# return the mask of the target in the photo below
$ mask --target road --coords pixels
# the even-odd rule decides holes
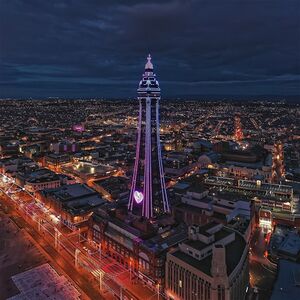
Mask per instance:
[[[273,264],[265,257],[266,245],[266,241],[263,233],[258,229],[256,229],[251,240],[250,245],[250,257],[249,261],[250,267],[250,283],[252,287],[256,287],[258,291],[258,295],[257,300],[265,300],[269,299],[273,285],[276,275],[277,266]]]

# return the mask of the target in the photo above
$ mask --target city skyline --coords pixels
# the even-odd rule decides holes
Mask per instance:
[[[0,286],[0,300],[38,299],[77,300],[268,300],[298,300],[300,289],[300,2],[296,0],[117,0],[113,1],[95,0],[0,0]]]
[[[5,98],[87,97],[110,98],[133,98],[145,54],[151,53],[158,65],[159,78],[164,87],[163,98],[182,97],[194,98],[200,96],[212,97],[239,96],[244,97],[270,95],[277,97],[299,96],[300,72],[300,46],[299,42],[300,30],[299,1],[262,0],[258,1],[176,1],[161,1],[84,1],[53,1],[46,3],[35,1],[1,1],[0,50],[1,63],[0,82],[0,97]]]
[[[240,104],[230,102],[160,101],[160,123],[156,119],[155,106],[151,105],[151,136],[152,152],[149,156],[149,106],[146,102],[158,103],[160,89],[152,71],[150,57],[138,89],[138,99],[133,101],[69,100],[60,99],[25,101],[2,99],[0,109],[0,201],[1,232],[0,298],[13,300],[26,294],[49,293],[61,299],[118,299],[213,300],[277,300],[288,294],[289,299],[297,299],[299,287],[295,285],[295,270],[299,269],[300,249],[300,217],[299,104],[257,101]],[[155,214],[155,201],[162,199],[153,192],[154,218],[145,210],[144,215],[128,206],[131,190],[136,204],[142,206],[146,199],[142,181],[146,179],[148,188],[157,180],[156,148],[157,124],[160,124],[159,135],[163,173],[169,205],[170,213]],[[147,166],[137,182],[134,173],[137,168],[135,162]],[[141,147],[139,147],[137,131],[141,122]],[[137,155],[138,149],[147,155],[147,161]],[[148,110],[148,118],[138,118],[140,106],[143,116]],[[23,285],[24,280],[33,285]],[[133,188],[135,182],[141,184]]]

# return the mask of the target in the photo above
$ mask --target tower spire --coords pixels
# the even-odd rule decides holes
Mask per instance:
[[[147,59],[147,63],[145,65],[145,71],[152,70],[153,70],[153,65],[151,61],[151,56],[152,55],[148,54]]]

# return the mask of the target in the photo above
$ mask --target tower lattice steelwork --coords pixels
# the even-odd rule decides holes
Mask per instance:
[[[170,212],[169,202],[167,194],[161,153],[160,134],[159,105],[161,97],[159,84],[153,71],[153,65],[151,62],[151,57],[149,54],[145,67],[145,71],[139,84],[138,90],[139,110],[139,114],[137,134],[136,154],[129,200],[127,208],[131,211],[137,212],[148,219]]]

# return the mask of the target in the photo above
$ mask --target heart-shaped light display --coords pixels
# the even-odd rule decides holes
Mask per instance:
[[[142,202],[144,198],[144,196],[141,192],[137,191],[135,191],[133,197],[134,195],[134,198],[136,202],[137,204],[138,202],[138,204]]]

